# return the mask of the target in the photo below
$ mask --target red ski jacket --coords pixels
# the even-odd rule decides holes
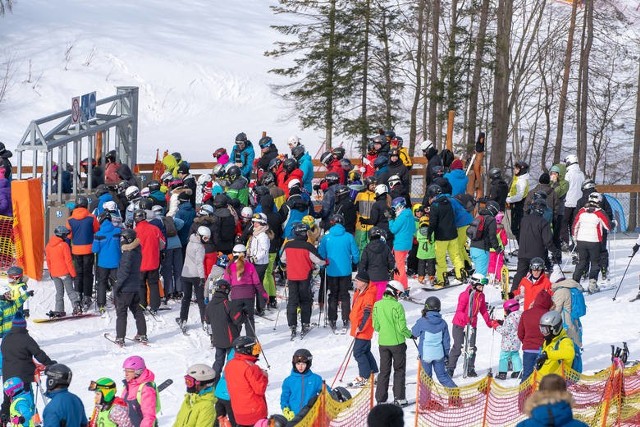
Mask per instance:
[[[229,360],[224,370],[228,390],[235,419],[238,425],[253,425],[258,421],[268,417],[268,412],[265,394],[268,383],[268,378],[266,373],[256,364],[257,358],[256,357],[236,352],[233,359]]]

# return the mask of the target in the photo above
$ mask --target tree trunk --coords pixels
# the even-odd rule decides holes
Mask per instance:
[[[440,3],[440,0],[434,0],[432,10],[432,44],[431,55],[430,78],[429,114],[428,127],[428,138],[437,144],[439,140],[437,132],[438,92],[439,83],[438,85],[439,37]]]
[[[362,131],[361,138],[361,149],[360,151],[363,157],[366,155],[367,143],[368,143],[367,108],[368,79],[369,57],[369,51],[370,21],[371,17],[370,4],[370,0],[366,0],[365,5],[365,16],[364,21],[365,25],[364,32],[364,46],[362,70],[362,84],[361,117],[361,127]]]
[[[392,116],[392,88],[393,84],[391,74],[391,62],[388,29],[388,21],[387,14],[385,9],[382,16],[382,26],[381,31],[383,40],[384,76],[385,85],[384,94],[384,104],[385,108],[384,125],[385,129],[393,129]]]
[[[325,110],[325,150],[331,150],[332,146],[332,138],[334,119],[334,93],[335,69],[334,58],[336,46],[336,0],[330,0],[329,23],[329,48],[327,54],[327,104]]]
[[[417,115],[422,89],[422,59],[424,38],[423,40],[425,10],[426,0],[419,0],[417,8],[417,43],[415,68],[416,72],[415,89],[414,96],[411,108],[410,117],[409,148],[409,153],[414,153],[416,143],[417,131]]]
[[[448,43],[448,57],[449,55],[448,64],[448,70],[444,70],[448,74],[447,78],[448,82],[447,87],[447,111],[455,110],[456,106],[455,98],[456,86],[456,63],[457,65],[456,57],[457,47],[456,43],[457,23],[458,12],[457,9],[458,0],[451,0],[450,23],[450,31]]]
[[[564,62],[564,75],[559,100],[557,126],[557,132],[554,150],[554,164],[560,161],[562,146],[564,123],[566,109],[568,88],[571,66],[572,51],[575,28],[578,0],[573,0],[570,23]]]
[[[510,43],[513,8],[512,0],[499,0],[498,4],[497,13],[496,56],[496,66],[494,79],[493,112],[492,134],[490,167],[495,167],[504,168],[506,157],[506,150],[509,121],[508,113],[509,91],[510,65]]]
[[[633,154],[631,172],[631,184],[640,184],[640,65],[639,63],[638,85],[637,94],[636,111],[634,135]],[[639,201],[640,193],[631,193],[630,206],[629,231],[634,231],[638,225],[638,219]]]
[[[480,18],[477,36],[476,37],[476,48],[469,94],[469,102],[468,127],[466,152],[468,156],[472,154],[475,146],[475,140],[476,128],[479,123],[478,116],[478,96],[480,84],[482,67],[482,61],[484,50],[487,26],[489,5],[490,0],[483,0],[480,12]]]
[[[587,2],[585,5],[584,22],[582,42],[583,46],[581,50],[579,77],[580,75],[579,102],[578,109],[579,119],[577,129],[577,154],[580,166],[582,170],[586,170],[587,144],[587,135],[588,123],[587,119],[589,87],[589,62],[591,50],[593,43],[593,2]]]

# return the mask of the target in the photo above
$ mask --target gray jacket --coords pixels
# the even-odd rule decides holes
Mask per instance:
[[[189,236],[189,240],[185,252],[185,258],[182,273],[182,277],[189,278],[205,278],[204,264],[205,250],[204,245],[201,241],[199,236],[194,233]]]

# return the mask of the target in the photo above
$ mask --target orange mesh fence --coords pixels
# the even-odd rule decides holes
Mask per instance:
[[[10,267],[14,265],[16,256],[16,252],[13,239],[14,233],[13,226],[13,217],[4,216],[0,216],[0,270],[5,271]]]

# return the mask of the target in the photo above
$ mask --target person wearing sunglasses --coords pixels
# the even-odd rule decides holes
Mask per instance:
[[[295,351],[292,358],[292,369],[291,374],[283,381],[280,403],[283,414],[290,422],[310,400],[321,392],[323,381],[321,377],[311,371],[313,356],[309,350],[303,348]]]
[[[134,427],[129,418],[127,405],[123,399],[116,396],[117,390],[116,383],[110,378],[103,377],[95,381],[91,381],[88,390],[95,392],[95,407],[88,425],[96,425],[102,427]]]
[[[214,388],[214,382],[216,378],[216,373],[210,366],[203,364],[195,364],[188,368],[187,373],[184,377],[186,388],[186,394],[173,425],[175,427],[187,427],[212,426],[216,419]]]

